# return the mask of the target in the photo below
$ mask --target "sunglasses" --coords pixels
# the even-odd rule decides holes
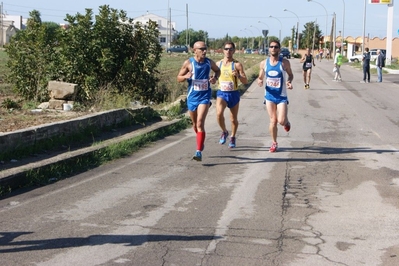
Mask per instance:
[[[269,46],[269,48],[273,48],[278,49],[281,47],[277,46]]]
[[[225,50],[228,51],[226,50],[230,51],[234,51],[234,48],[224,48],[224,50]]]
[[[195,49],[198,49],[202,51],[208,50],[207,49],[207,47],[202,47],[198,48]]]

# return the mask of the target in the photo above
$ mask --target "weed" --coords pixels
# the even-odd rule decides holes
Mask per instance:
[[[6,110],[17,109],[21,109],[21,102],[23,101],[18,101],[18,102],[13,100],[9,98],[5,98],[7,99],[4,99],[0,106],[3,108],[8,109]]]

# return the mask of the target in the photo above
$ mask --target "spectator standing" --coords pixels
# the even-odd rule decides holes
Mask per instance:
[[[197,41],[193,47],[194,56],[184,61],[184,62],[178,74],[177,79],[178,82],[188,81],[187,104],[190,117],[193,124],[193,128],[196,134],[196,144],[197,148],[193,159],[197,161],[202,161],[202,152],[204,148],[205,134],[205,120],[210,106],[211,94],[211,89],[210,84],[215,84],[220,76],[220,70],[214,61],[206,57],[207,49],[205,42],[201,41]],[[214,76],[210,76],[211,70],[214,72]]]
[[[377,82],[382,82],[382,68],[385,67],[385,56],[381,51],[379,48],[377,51],[376,68],[377,66]]]
[[[369,48],[365,48],[365,53],[363,53],[362,61],[363,63],[363,83],[370,83],[370,62],[371,56],[369,50]]]
[[[340,68],[342,64],[342,61],[343,57],[341,53],[340,54],[340,49],[338,49],[337,48],[336,53],[334,60],[334,66],[336,70],[335,72],[335,76],[333,80],[333,81],[337,81],[341,82],[342,80],[341,74],[340,72]]]

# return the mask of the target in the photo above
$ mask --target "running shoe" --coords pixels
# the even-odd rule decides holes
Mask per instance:
[[[236,146],[236,138],[235,137],[231,137],[230,140],[229,144],[229,148],[235,148]]]
[[[193,160],[200,161],[202,161],[202,155],[201,151],[196,151],[195,155],[193,156]]]
[[[221,143],[219,144],[224,144],[225,143],[228,136],[228,131],[224,132],[222,132],[219,142]]]
[[[307,83],[307,89],[311,88],[310,87],[309,83],[308,85]]]
[[[276,152],[278,147],[278,143],[274,142],[273,141],[271,148],[270,146],[269,152]]]
[[[285,126],[284,125],[284,130],[287,132],[289,132],[291,128],[291,126],[290,122],[287,122]]]

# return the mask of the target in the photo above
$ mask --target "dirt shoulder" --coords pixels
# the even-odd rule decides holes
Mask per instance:
[[[30,110],[8,110],[4,108],[0,108],[0,133],[10,132],[44,124],[68,120],[88,114],[84,112],[65,111],[59,110],[44,110],[40,109]]]

